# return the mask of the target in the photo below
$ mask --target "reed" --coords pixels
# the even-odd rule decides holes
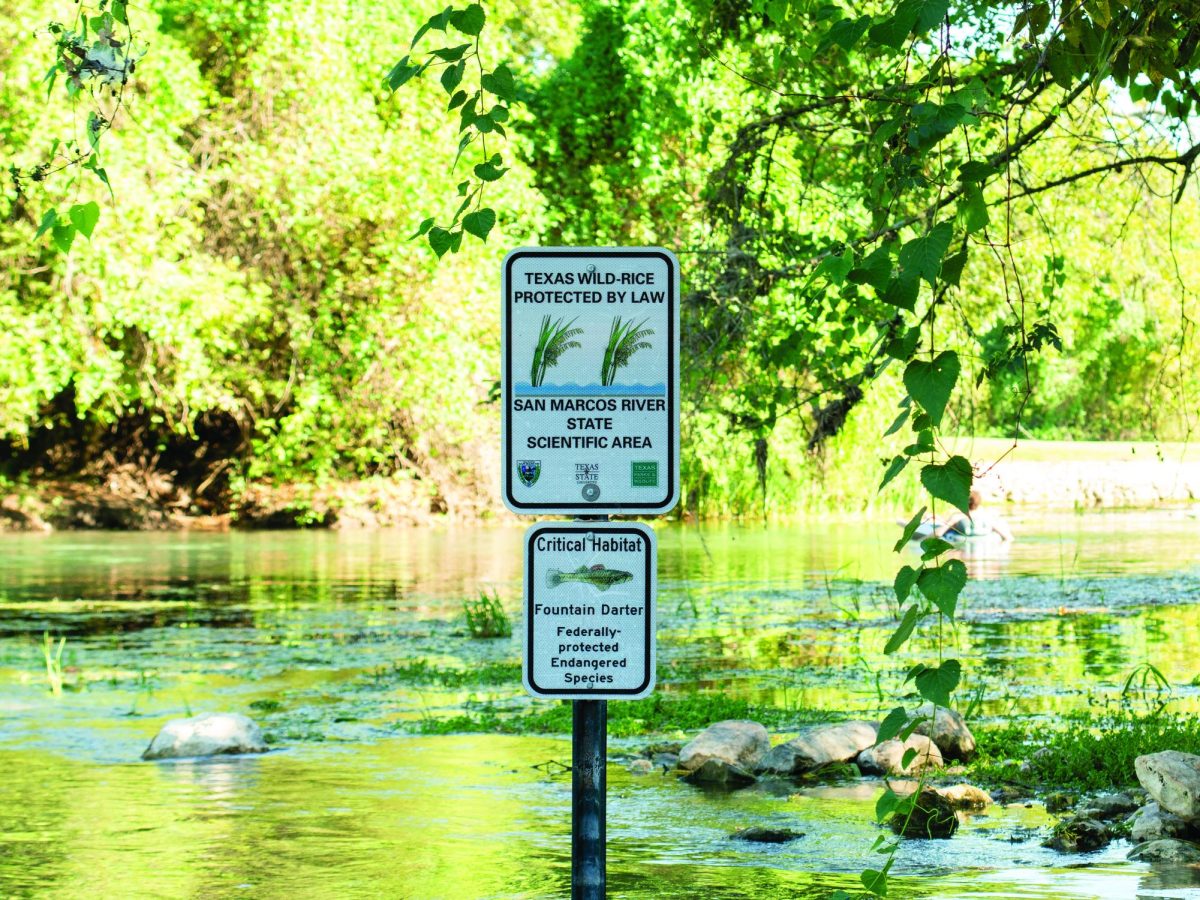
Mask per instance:
[[[473,638],[483,639],[503,637],[510,637],[512,633],[511,622],[501,603],[497,594],[494,590],[490,593],[480,590],[478,600],[463,600],[463,606],[469,632]]]
[[[62,657],[66,640],[66,636],[60,637],[55,650],[55,642],[48,632],[43,632],[43,652],[47,681],[52,694],[57,697],[62,695],[64,683]]]

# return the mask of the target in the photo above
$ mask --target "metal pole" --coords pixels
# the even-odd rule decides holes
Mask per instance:
[[[573,700],[572,788],[572,900],[604,900],[606,889],[606,724],[607,700]]]

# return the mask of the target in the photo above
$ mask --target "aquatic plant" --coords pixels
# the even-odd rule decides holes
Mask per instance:
[[[543,318],[533,357],[531,371],[531,386],[542,386],[547,370],[555,365],[566,350],[583,346],[575,338],[583,333],[581,328],[573,327],[575,320],[564,323],[562,317],[552,322],[551,316],[547,315]]]
[[[47,680],[51,693],[55,696],[61,696],[64,684],[62,656],[66,641],[66,636],[60,638],[55,650],[53,639],[48,632],[43,632],[43,654]]]
[[[512,636],[511,622],[494,589],[490,594],[481,590],[477,601],[463,600],[463,606],[469,632],[473,638],[483,639]]]
[[[1147,707],[1153,706],[1159,709],[1167,702],[1172,691],[1170,683],[1160,670],[1147,660],[1135,667],[1126,679],[1120,693],[1122,703],[1129,705],[1136,699],[1146,703]]]
[[[654,329],[645,329],[646,320],[636,323],[631,319],[623,323],[621,317],[615,317],[611,325],[608,343],[603,357],[601,369],[601,384],[607,386],[614,383],[617,370],[628,365],[633,355],[640,349],[650,349],[652,345],[642,339],[654,334]]]

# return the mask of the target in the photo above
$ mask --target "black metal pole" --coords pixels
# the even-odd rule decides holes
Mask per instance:
[[[573,700],[572,788],[572,900],[604,900],[606,889],[606,723],[607,700]]]

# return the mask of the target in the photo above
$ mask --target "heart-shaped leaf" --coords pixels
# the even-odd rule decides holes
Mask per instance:
[[[957,354],[953,351],[943,351],[930,362],[915,360],[909,363],[902,378],[909,393],[928,413],[934,426],[940,425],[948,401],[962,369]]]
[[[949,502],[965,514],[969,513],[968,505],[973,475],[971,464],[962,456],[953,456],[945,465],[929,464],[923,466],[920,477],[921,482],[934,497]]]
[[[917,589],[944,614],[950,619],[954,618],[958,598],[967,583],[967,570],[963,560],[953,559],[936,568],[927,568],[922,570],[916,582]]]

